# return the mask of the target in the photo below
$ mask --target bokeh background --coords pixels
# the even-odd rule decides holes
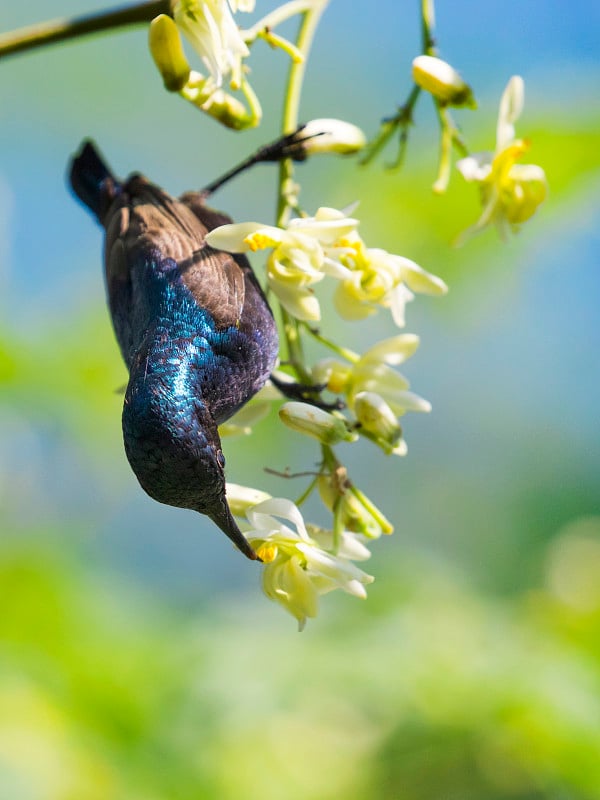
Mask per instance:
[[[599,351],[600,8],[595,1],[459,2],[437,4],[440,50],[474,86],[481,110],[456,113],[473,150],[492,148],[499,95],[511,74],[524,75],[528,97],[518,132],[532,139],[531,160],[547,169],[551,195],[534,219],[506,246],[490,230],[457,251],[449,242],[479,214],[476,195],[455,174],[446,197],[431,196],[437,157],[435,118],[422,102],[402,172],[383,171],[393,149],[368,169],[326,158],[299,167],[305,208],[360,202],[361,232],[369,244],[405,254],[446,279],[452,290],[444,300],[420,298],[409,309],[407,330],[421,335],[421,350],[405,370],[416,391],[433,401],[433,414],[406,418],[407,459],[388,459],[365,442],[344,452],[352,477],[395,521],[396,534],[377,543],[369,569],[378,577],[365,603],[346,596],[324,598],[320,616],[299,636],[294,621],[262,597],[256,569],[233,551],[226,539],[198,515],[157,505],[143,494],[127,465],[120,440],[121,388],[126,381],[104,305],[100,230],[65,188],[65,165],[83,137],[93,136],[119,173],[141,170],[174,193],[201,186],[277,133],[285,57],[258,44],[252,58],[253,82],[266,108],[263,126],[244,135],[227,132],[163,89],[147,52],[144,28],[65,45],[0,62],[0,799],[7,800],[191,800],[197,798],[285,800],[592,800],[600,798],[600,402]],[[302,118],[338,116],[358,123],[370,134],[409,92],[409,64],[419,48],[418,3],[332,1],[320,28],[307,78]],[[230,480],[293,497],[303,488],[262,472],[263,467],[311,469],[315,451],[268,419],[250,438],[225,441]],[[273,220],[276,170],[262,165],[219,193],[214,202],[237,219]],[[0,30],[98,8],[92,0],[27,0],[0,8]],[[358,349],[395,331],[383,315],[362,325],[344,326],[326,316],[324,323]]]

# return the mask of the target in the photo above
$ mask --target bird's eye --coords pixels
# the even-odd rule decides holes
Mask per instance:
[[[223,452],[219,449],[216,454],[216,456],[217,462],[222,469],[226,468],[225,467],[225,458]]]

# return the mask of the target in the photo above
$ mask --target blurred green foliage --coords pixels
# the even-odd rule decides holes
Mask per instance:
[[[544,798],[598,798],[600,786],[600,518],[588,518],[565,529],[547,553],[543,585],[503,602],[476,594],[448,568],[423,559],[406,561],[381,575],[383,589],[350,616],[340,601],[323,623],[303,635],[287,637],[266,623],[256,604],[213,609],[201,616],[176,614],[145,593],[137,592],[60,555],[49,541],[42,547],[4,543],[0,557],[0,796],[13,799],[84,800],[231,798],[291,799],[377,798],[506,800]]]

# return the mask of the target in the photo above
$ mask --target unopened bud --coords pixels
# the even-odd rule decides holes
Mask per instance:
[[[358,393],[354,400],[354,410],[358,421],[364,430],[369,433],[382,448],[388,453],[393,452],[402,438],[402,429],[394,413],[386,401],[378,394],[366,391]]]
[[[340,479],[339,469],[336,473],[330,475],[322,474],[318,480],[318,488],[320,496],[327,508],[340,514],[341,526],[347,531],[361,534],[370,539],[379,538],[382,534],[389,534],[393,532],[393,526],[369,499],[361,492],[347,481]],[[345,469],[341,477],[345,478]]]
[[[448,63],[436,57],[421,55],[413,60],[412,69],[413,78],[416,84],[430,93],[445,105],[458,106],[467,106],[471,108],[476,108],[477,104],[473,95],[471,87],[465,82],[457,71]]]
[[[344,441],[354,441],[358,438],[355,433],[349,430],[345,420],[310,404],[298,402],[287,402],[280,408],[279,415],[282,421],[289,427],[297,431],[313,437],[322,443],[332,445]]]
[[[299,129],[296,135],[303,148],[308,155],[316,153],[326,153],[349,154],[354,153],[362,149],[366,143],[366,137],[362,130],[353,124],[337,119],[316,119],[308,122]]]
[[[161,74],[167,91],[180,91],[188,82],[190,75],[190,67],[185,56],[177,26],[170,16],[162,14],[152,20],[149,31],[149,45],[151,54],[156,65]]]

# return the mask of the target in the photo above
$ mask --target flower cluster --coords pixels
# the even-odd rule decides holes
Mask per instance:
[[[377,248],[368,248],[357,232],[358,220],[339,210],[322,206],[313,217],[293,217],[284,228],[253,222],[225,225],[210,232],[206,238],[211,247],[232,252],[245,252],[273,248],[267,260],[267,278],[269,286],[282,305],[292,316],[301,321],[314,322],[321,319],[321,308],[312,286],[328,276],[338,281],[334,300],[336,308],[342,318],[351,320],[362,319],[372,314],[380,307],[389,308],[397,325],[404,326],[405,303],[414,297],[413,292],[441,295],[448,291],[445,283],[409,259]]]
[[[534,214],[547,195],[547,180],[543,169],[539,165],[517,163],[530,147],[529,140],[516,138],[514,124],[522,113],[524,102],[524,82],[520,76],[513,76],[508,82],[501,99],[498,119],[495,151],[475,153],[457,162],[457,167],[466,180],[479,185],[483,210],[477,222],[461,236],[458,242],[494,223],[504,239],[511,230],[515,231]]]
[[[331,531],[305,523],[297,506],[285,499],[275,499],[253,489],[228,486],[228,499],[234,514],[247,517],[246,535],[264,564],[263,587],[267,596],[281,604],[298,619],[300,628],[317,613],[318,596],[337,587],[360,598],[365,596],[365,585],[374,579],[352,563],[369,557],[368,541],[392,532],[394,528],[373,502],[351,480],[333,450],[338,444],[368,438],[387,454],[404,455],[407,449],[399,419],[408,411],[429,412],[430,403],[411,391],[408,380],[395,369],[414,354],[420,341],[414,334],[399,334],[379,342],[359,354],[328,340],[308,324],[321,319],[321,307],[312,287],[327,277],[337,283],[333,302],[342,319],[359,320],[383,308],[390,309],[396,325],[405,325],[404,305],[417,292],[440,295],[448,291],[444,282],[405,257],[367,246],[357,232],[358,220],[346,212],[322,206],[313,217],[297,216],[283,228],[255,223],[228,224],[212,230],[205,239],[215,249],[243,252],[272,248],[267,261],[267,278],[270,289],[290,316],[296,335],[310,335],[334,354],[302,369],[309,382],[304,388],[319,393],[326,390],[339,399],[328,411],[326,402],[286,401],[279,409],[280,420],[295,432],[316,439],[321,448],[321,462],[304,498],[315,489],[332,517]],[[248,432],[251,422],[267,410],[274,395],[271,385],[221,429],[223,433]],[[275,384],[286,390],[279,376]]]

